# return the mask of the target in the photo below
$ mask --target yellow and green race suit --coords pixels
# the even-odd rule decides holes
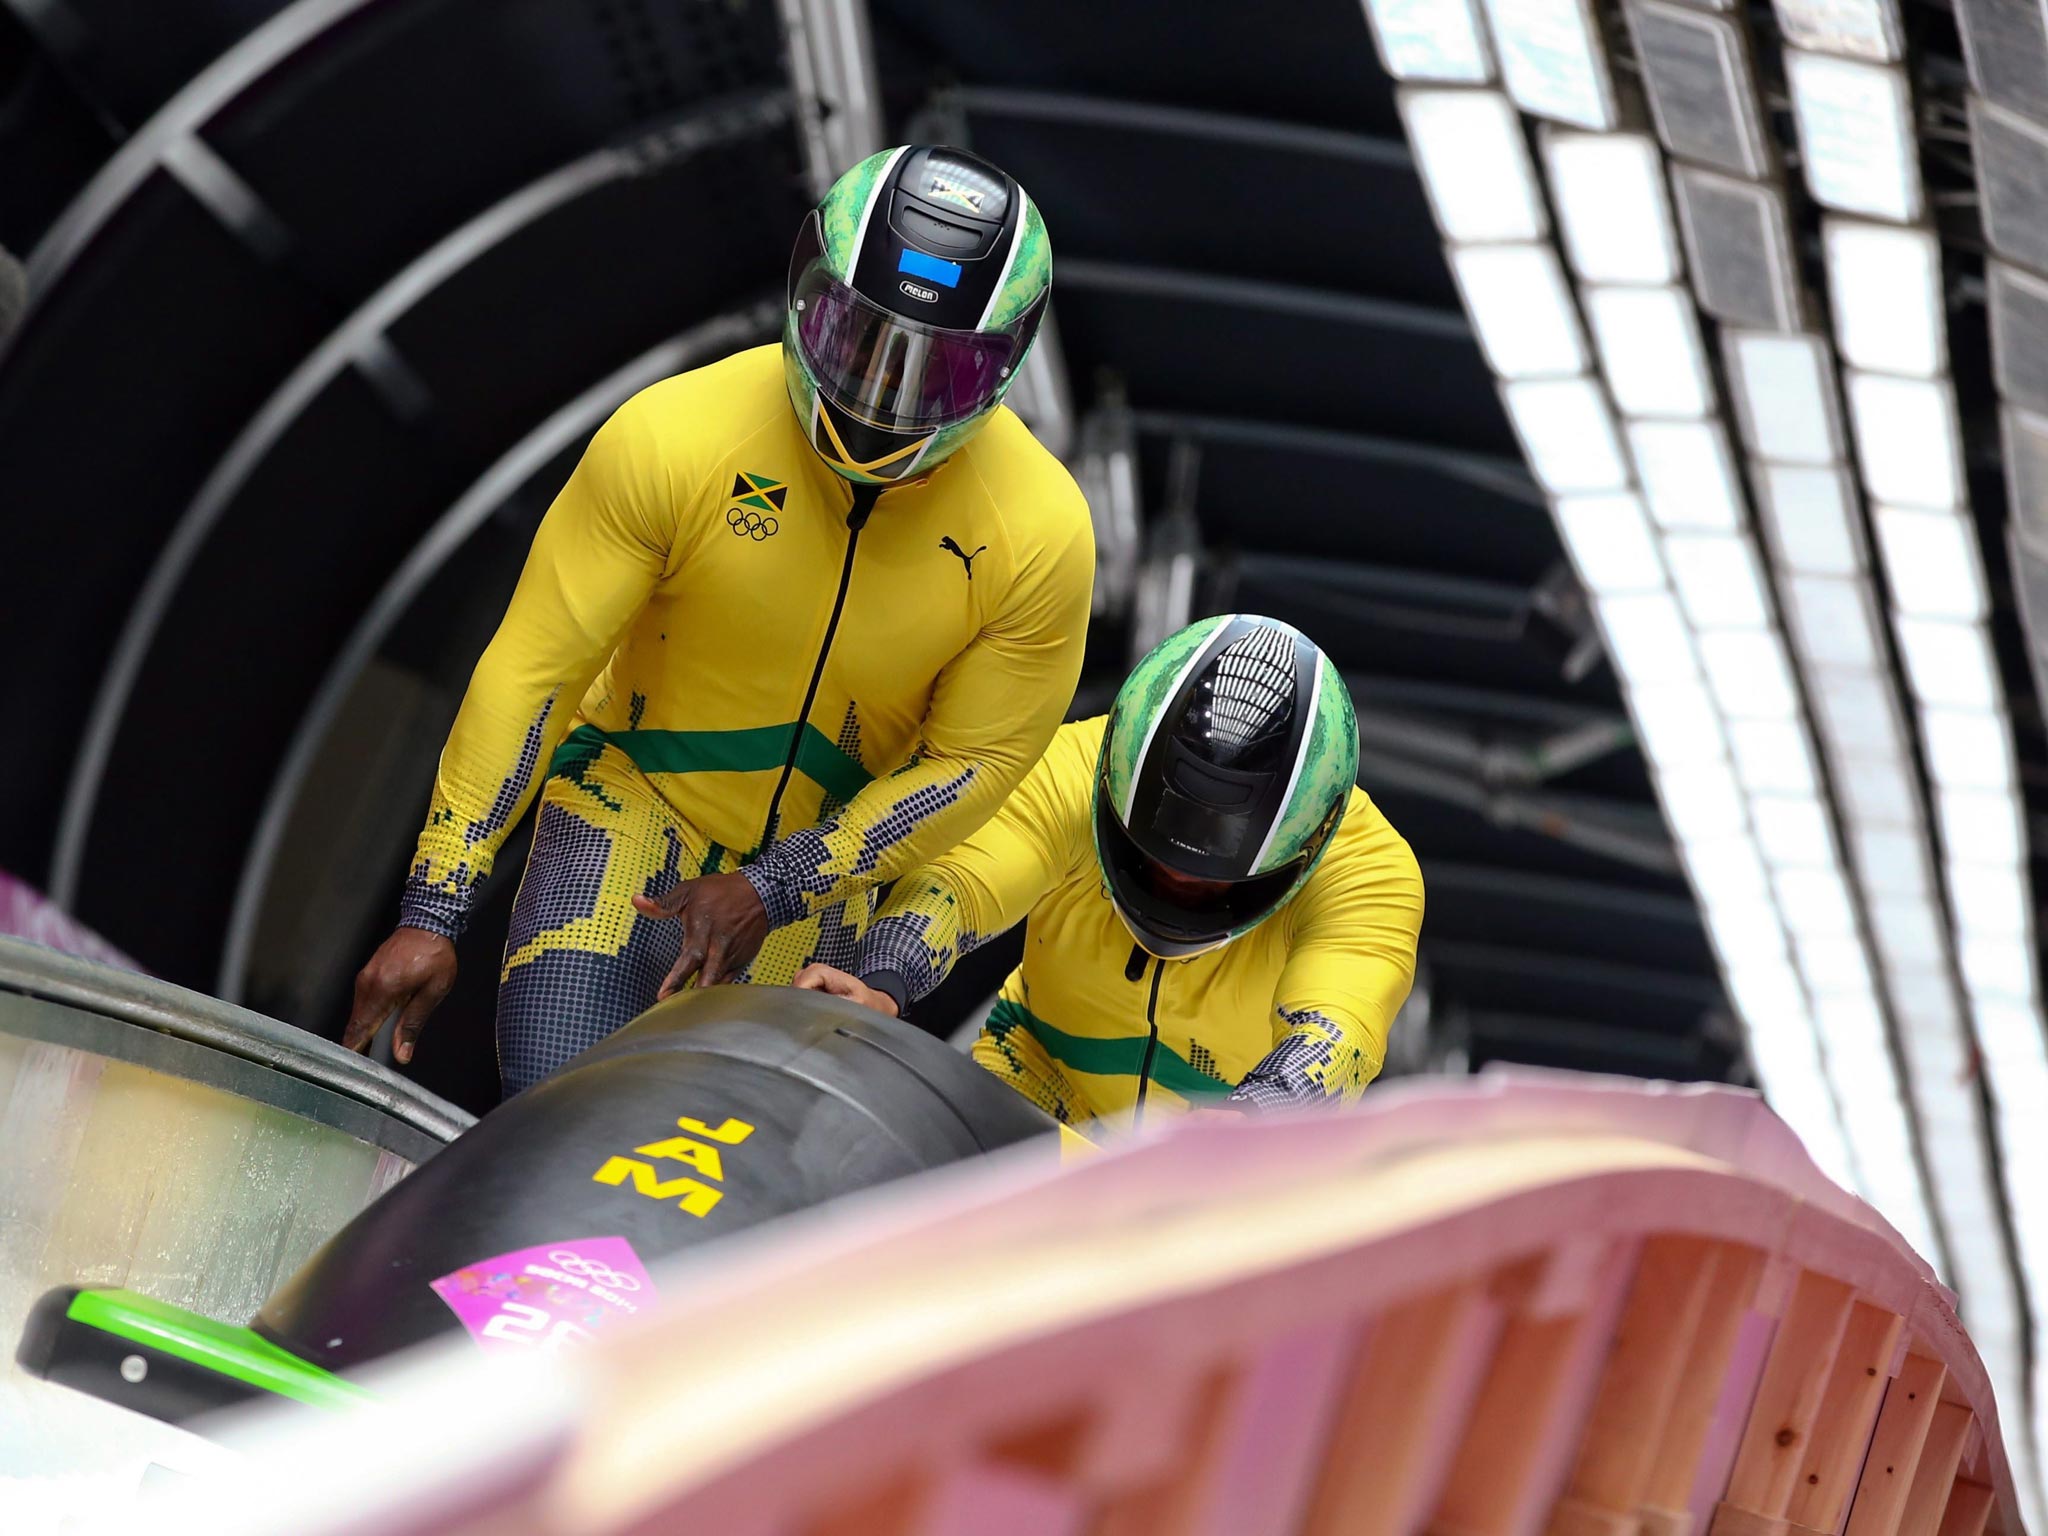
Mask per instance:
[[[1410,848],[1364,792],[1353,788],[1342,824],[1318,867],[1294,898],[1268,920],[1221,947],[1180,961],[1160,961],[1139,951],[1104,889],[1092,836],[1095,776],[1106,720],[1100,717],[1061,727],[1044,757],[995,816],[954,848],[903,877],[863,938],[859,975],[913,1001],[937,986],[961,954],[1024,919],[1024,960],[1008,978],[973,1052],[976,1060],[1066,1124],[1122,1117],[1135,1108],[1181,1110],[1206,1098],[1270,1105],[1355,1098],[1380,1070],[1391,1020],[1410,991],[1423,908],[1422,878]]]
[[[854,490],[813,453],[788,402],[779,348],[770,344],[655,384],[632,398],[599,430],[541,525],[503,622],[477,665],[444,750],[402,906],[401,922],[454,937],[510,828],[539,791],[536,843],[516,906],[500,990],[499,1045],[508,1091],[523,1087],[648,1006],[680,943],[678,924],[640,919],[630,901],[697,874],[742,867],[775,924],[749,979],[783,983],[811,959],[850,964],[877,886],[974,831],[1024,776],[1056,728],[1076,685],[1090,603],[1094,551],[1087,508],[1071,478],[1007,408],[926,477],[885,491],[862,526],[850,526]]]

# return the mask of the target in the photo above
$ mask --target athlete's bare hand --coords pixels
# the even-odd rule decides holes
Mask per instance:
[[[770,930],[766,910],[751,883],[740,873],[723,873],[684,881],[659,898],[634,896],[634,908],[648,917],[680,919],[684,933],[680,952],[658,992],[659,1000],[671,996],[695,975],[698,987],[712,986],[736,978],[754,958]]]
[[[888,994],[868,986],[847,972],[821,963],[812,963],[796,975],[793,984],[797,988],[820,991],[846,999],[893,1018],[899,1015],[894,999]]]
[[[410,1062],[418,1034],[430,1013],[445,999],[456,981],[458,965],[455,947],[450,940],[418,928],[400,926],[379,947],[355,978],[353,1007],[342,1042],[350,1050],[366,1053],[386,1019],[395,1011],[399,1014],[393,1038],[393,1056],[401,1064]]]

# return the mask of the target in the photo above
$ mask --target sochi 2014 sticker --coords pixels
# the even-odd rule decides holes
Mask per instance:
[[[542,1244],[475,1262],[431,1282],[431,1287],[485,1350],[552,1349],[585,1342],[650,1307],[656,1291],[644,1265],[624,1237],[608,1236]]]

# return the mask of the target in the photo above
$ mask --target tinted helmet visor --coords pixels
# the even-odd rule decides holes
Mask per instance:
[[[1157,957],[1172,959],[1205,951],[1265,918],[1286,899],[1313,855],[1311,850],[1267,873],[1240,880],[1217,880],[1162,859],[1158,861],[1141,849],[1114,812],[1105,784],[1099,779],[1095,802],[1097,844],[1111,897],[1139,944]],[[1199,835],[1241,841],[1250,831],[1244,819],[1204,811]],[[1160,877],[1160,868],[1198,883]]]
[[[968,331],[930,326],[883,307],[834,277],[824,262],[814,214],[799,240],[791,271],[789,295],[791,334],[803,362],[824,397],[837,410],[866,425],[892,433],[927,434],[972,418],[998,400],[1035,327],[1039,305],[1000,330]]]

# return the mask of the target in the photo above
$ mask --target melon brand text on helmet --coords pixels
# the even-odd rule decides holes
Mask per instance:
[[[1000,405],[1021,367],[1049,301],[1051,269],[1049,240],[1037,208],[1013,177],[957,148],[908,145],[870,156],[841,177],[801,227],[791,260],[783,351],[789,397],[814,449],[836,472],[858,483],[890,483],[925,473],[973,436]]]
[[[1154,956],[1175,960],[1210,950],[1248,931],[1283,907],[1310,877],[1340,825],[1357,774],[1358,740],[1353,705],[1339,673],[1321,650],[1288,624],[1254,615],[1223,615],[1202,620],[1170,636],[1143,659],[1123,683],[1108,720],[1097,768],[1094,825],[1096,849],[1108,896],[1139,945]]]

